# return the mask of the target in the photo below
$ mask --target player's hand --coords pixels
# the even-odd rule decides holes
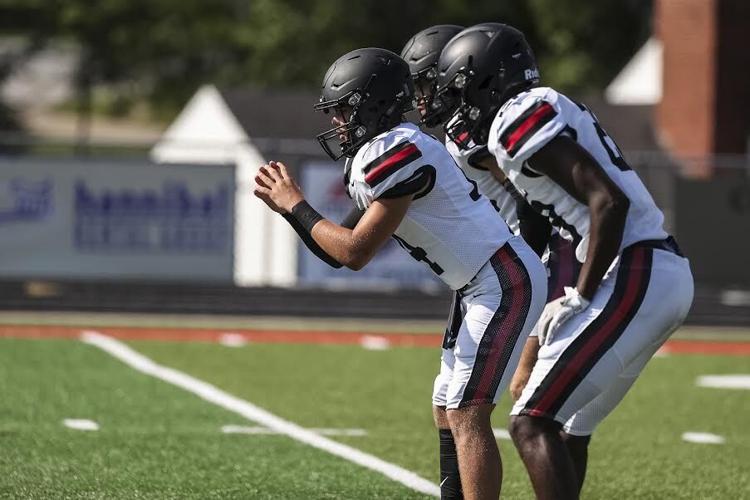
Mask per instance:
[[[553,301],[546,305],[539,320],[538,327],[538,337],[540,345],[549,345],[551,342],[555,333],[563,323],[576,314],[580,313],[590,305],[590,301],[581,296],[575,288],[565,287],[565,295]]]
[[[272,161],[268,164],[261,166],[255,178],[256,185],[254,191],[254,195],[262,200],[274,211],[282,214],[290,212],[295,205],[304,200],[301,190],[295,181],[288,172],[284,164]]]

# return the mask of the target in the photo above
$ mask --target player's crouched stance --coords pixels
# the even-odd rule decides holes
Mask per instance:
[[[444,498],[460,497],[462,484],[464,498],[498,498],[502,478],[499,453],[490,424],[490,413],[512,376],[525,341],[543,309],[546,297],[546,273],[539,259],[520,237],[514,236],[496,214],[490,203],[467,181],[442,144],[403,119],[403,113],[413,106],[413,85],[407,64],[397,55],[381,48],[358,49],[339,58],[325,74],[320,103],[315,107],[332,115],[333,128],[317,137],[332,159],[348,156],[344,182],[362,217],[349,217],[343,226],[324,219],[309,205],[283,165],[272,162],[259,170],[255,194],[276,211],[285,216],[313,251],[332,265],[361,269],[391,235],[414,257],[460,294],[460,310],[447,330],[440,371],[436,379],[433,397],[435,419],[441,438],[441,476]],[[335,154],[329,142],[338,140],[341,153]]]
[[[587,108],[548,88],[537,87],[539,77],[534,58],[522,34],[508,25],[483,33],[465,31],[453,38],[440,55],[438,90],[457,94],[461,101],[456,128],[447,134],[465,132],[476,142],[485,142],[502,170],[535,209],[546,215],[565,237],[577,244],[576,255],[583,264],[575,288],[566,288],[565,296],[546,305],[538,328],[542,345],[528,382],[512,410],[511,435],[527,468],[538,499],[577,499],[585,477],[589,437],[597,426],[619,403],[651,357],[686,317],[693,298],[693,281],[689,265],[672,237],[663,230],[663,216],[635,172],[628,166],[614,142]]]

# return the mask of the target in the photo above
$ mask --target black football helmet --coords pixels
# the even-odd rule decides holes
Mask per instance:
[[[438,59],[443,48],[453,36],[465,29],[457,25],[437,25],[425,29],[414,35],[406,44],[401,52],[401,56],[409,65],[416,89],[420,91],[418,96],[417,105],[421,114],[421,123],[430,128],[437,126],[450,117],[455,110],[455,106],[450,103],[434,99],[437,80],[437,67]]]
[[[324,150],[332,159],[337,160],[344,156],[353,157],[361,146],[373,137],[392,128],[405,120],[402,115],[414,108],[414,88],[408,64],[396,54],[388,50],[377,48],[364,48],[352,51],[340,57],[328,70],[323,80],[320,99],[313,109],[326,112],[340,112],[342,124],[320,134],[316,137]],[[339,153],[334,152],[329,142],[339,138]]]
[[[510,97],[539,84],[539,71],[532,51],[521,32],[511,26],[499,23],[485,23],[467,29],[455,36],[442,51],[438,64],[438,96],[447,95],[446,100],[460,100],[455,117],[446,128],[446,133],[459,147],[468,145],[469,138],[476,144],[486,144],[489,126],[497,111]]]

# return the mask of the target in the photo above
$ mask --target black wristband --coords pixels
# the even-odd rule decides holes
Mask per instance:
[[[304,201],[294,207],[292,212],[288,212],[282,215],[284,219],[288,222],[299,236],[310,251],[324,262],[334,268],[340,268],[342,265],[322,249],[313,238],[311,234],[311,230],[315,223],[323,218]],[[305,223],[302,222],[303,218],[294,215],[295,211],[300,212],[299,207],[302,212],[312,213],[311,217],[304,217]],[[309,228],[304,226],[309,224]]]
[[[307,201],[303,200],[293,207],[291,211],[291,216],[310,234],[315,224],[325,218],[312,207],[311,207]]]

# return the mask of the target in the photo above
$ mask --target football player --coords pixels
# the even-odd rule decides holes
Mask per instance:
[[[323,148],[334,160],[345,156],[350,158],[343,176],[348,193],[362,213],[351,229],[324,219],[307,201],[283,164],[272,162],[260,168],[254,193],[273,210],[284,215],[309,244],[329,262],[355,269],[363,268],[389,236],[395,238],[412,257],[428,267],[453,290],[459,291],[463,313],[459,327],[444,339],[440,370],[434,384],[433,401],[436,412],[441,414],[440,436],[454,440],[465,498],[498,498],[502,478],[500,457],[489,419],[496,401],[512,377],[525,340],[544,307],[546,296],[546,275],[540,260],[521,238],[512,234],[489,203],[457,168],[442,144],[404,119],[404,112],[413,108],[414,89],[408,65],[397,55],[384,49],[368,48],[348,52],[333,64],[324,77],[320,102],[314,107],[331,115],[333,128],[317,136]],[[443,487],[456,478],[443,478]]]
[[[548,270],[548,303],[563,296],[565,286],[574,286],[581,266],[575,256],[573,246],[556,231],[549,237],[550,225],[543,216],[532,209],[501,170],[485,144],[477,144],[465,133],[456,139],[463,142],[461,146],[448,134],[445,138],[446,148],[467,177],[476,183],[481,194],[487,197],[515,234],[520,234],[542,258]],[[464,31],[459,25],[437,25],[423,30],[412,37],[403,48],[401,55],[409,65],[418,99],[418,110],[421,116],[421,124],[429,128],[445,125],[452,117],[460,102],[456,94],[444,92],[436,96],[438,59],[445,45],[455,36]],[[509,387],[513,400],[517,400],[531,373],[540,345],[535,335],[528,339],[518,366]],[[483,23],[467,29],[490,33],[504,27],[499,23]],[[461,313],[454,307],[455,314]],[[442,476],[450,473],[444,470]],[[446,126],[452,128],[452,122]]]
[[[564,296],[546,305],[537,330],[542,345],[528,383],[511,411],[511,435],[526,466],[538,499],[577,499],[585,477],[589,439],[597,424],[618,405],[649,359],[686,317],[693,298],[693,281],[688,262],[672,237],[663,230],[663,215],[640,180],[595,117],[586,107],[548,87],[539,87],[539,74],[533,54],[522,33],[506,24],[498,29],[466,31],[453,38],[442,51],[438,65],[438,98],[461,101],[447,132],[461,147],[467,137],[478,144],[487,144],[499,167],[534,209],[545,215],[564,237],[576,244],[576,257],[583,264],[575,286],[566,288]]]

